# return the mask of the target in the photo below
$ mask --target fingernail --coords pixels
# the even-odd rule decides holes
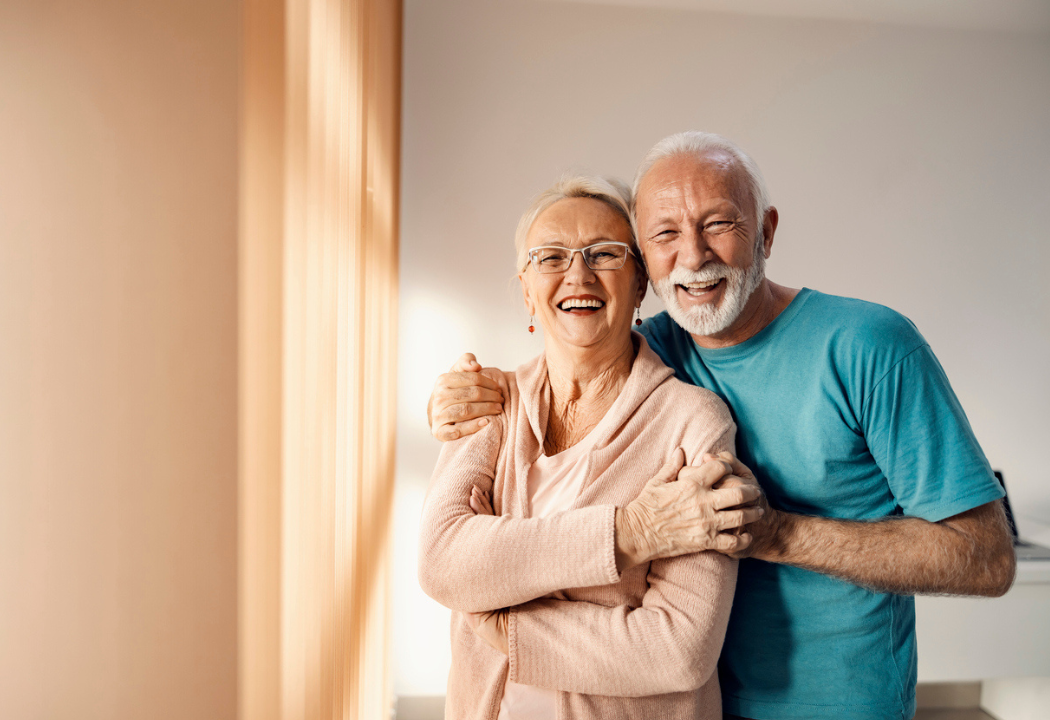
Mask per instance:
[[[479,421],[479,426],[483,427],[487,425],[489,421],[485,418],[484,418]]]

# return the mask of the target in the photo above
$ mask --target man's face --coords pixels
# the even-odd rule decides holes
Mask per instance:
[[[755,215],[754,202],[742,171],[730,156],[721,152],[712,152],[701,158],[682,156],[666,158],[654,164],[640,184],[636,201],[636,212],[639,240],[655,290],[664,301],[673,319],[694,336],[719,337],[731,332],[763,278],[766,249],[763,244],[761,222]]]

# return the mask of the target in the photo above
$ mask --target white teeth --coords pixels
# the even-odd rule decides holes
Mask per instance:
[[[721,280],[719,279],[702,282],[698,282],[682,283],[682,286],[688,289],[695,290],[700,290],[707,289],[717,284]]]
[[[567,310],[577,308],[599,308],[603,307],[604,303],[598,300],[592,300],[571,298],[561,302],[558,307],[563,310]]]

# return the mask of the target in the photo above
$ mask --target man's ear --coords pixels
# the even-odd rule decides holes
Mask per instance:
[[[766,212],[763,221],[763,235],[764,254],[767,259],[771,256],[771,249],[778,224],[779,216],[777,209],[771,205]]]

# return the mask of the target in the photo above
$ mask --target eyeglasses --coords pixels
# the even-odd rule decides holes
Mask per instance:
[[[569,269],[576,253],[581,253],[586,264],[592,270],[614,270],[622,268],[626,261],[628,254],[634,254],[627,243],[608,241],[598,243],[582,248],[571,248],[560,246],[539,246],[529,250],[528,257],[536,271],[543,274],[564,272]]]

